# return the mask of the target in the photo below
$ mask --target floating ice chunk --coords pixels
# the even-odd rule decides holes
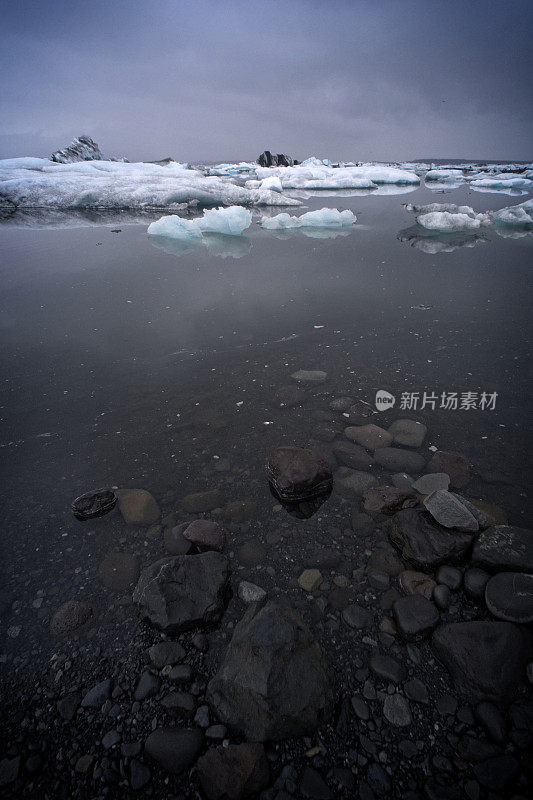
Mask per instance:
[[[204,211],[203,217],[194,219],[185,219],[176,215],[165,216],[149,225],[147,232],[151,235],[165,236],[185,240],[201,238],[205,234],[214,234],[234,236],[241,235],[245,229],[250,226],[252,219],[252,213],[242,206],[233,206],[227,208],[213,209]]]
[[[472,180],[470,186],[481,189],[493,189],[497,190],[502,189],[516,189],[530,190],[533,186],[533,181],[523,177],[511,177],[507,178],[494,177]]]
[[[206,233],[213,233],[236,236],[242,234],[244,230],[251,225],[252,217],[252,213],[247,209],[241,206],[232,206],[227,208],[213,209],[204,211],[203,217],[196,221],[201,232]]]
[[[264,179],[260,182],[261,189],[268,189],[277,192],[282,192],[283,188],[280,178],[277,176],[271,176]]]
[[[373,164],[358,166],[351,166],[337,167],[327,166],[315,159],[310,159],[303,164],[292,167],[280,168],[256,168],[257,179],[262,180],[272,175],[278,176],[284,189],[375,189],[378,184],[416,185],[421,181],[415,173],[385,165]]]
[[[425,178],[426,181],[437,181],[442,182],[462,180],[465,177],[462,169],[431,169],[426,173]]]
[[[423,205],[411,204],[404,204],[407,211],[424,214],[429,213],[446,211],[454,214],[459,213],[467,214],[473,216],[475,213],[471,207],[467,206],[461,206],[451,203],[432,203]]]
[[[533,225],[533,199],[529,199],[523,203],[503,208],[498,211],[492,213],[493,220],[498,225],[514,226],[521,227]]]
[[[299,217],[291,216],[287,213],[282,213],[272,217],[262,217],[261,222],[262,227],[271,230],[278,230],[298,228],[330,228],[334,229],[341,228],[353,225],[356,221],[356,216],[349,210],[340,211],[334,208],[323,208],[318,210],[305,213]]]
[[[491,220],[490,215],[486,214],[452,213],[448,211],[435,211],[423,214],[417,216],[417,221],[420,225],[429,230],[444,231],[453,231],[476,230],[480,228],[491,224]]]

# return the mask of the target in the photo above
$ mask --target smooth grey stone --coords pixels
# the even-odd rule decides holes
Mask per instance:
[[[432,632],[439,622],[439,614],[437,609],[434,604],[421,595],[410,595],[412,596],[403,597],[396,601],[393,606],[393,614],[400,634],[406,641],[417,641]]]
[[[132,759],[130,766],[130,786],[134,791],[138,791],[145,787],[151,781],[151,772],[148,766],[142,763],[136,759]]]
[[[427,687],[419,679],[415,678],[404,684],[404,690],[408,698],[413,701],[423,704],[429,704],[429,697]]]
[[[159,764],[165,770],[174,774],[179,774],[192,766],[202,747],[204,739],[203,733],[199,728],[189,729],[174,727],[162,727],[155,730],[149,735],[145,743],[145,753]]]
[[[474,567],[466,570],[463,577],[463,586],[465,593],[469,598],[477,600],[484,598],[485,590],[487,583],[490,578],[490,574],[484,570]]]
[[[96,685],[86,693],[81,702],[81,706],[84,708],[100,708],[103,704],[111,695],[112,683],[112,679],[106,679]]]
[[[439,489],[447,491],[450,483],[450,477],[445,473],[429,473],[422,476],[412,483],[412,488],[420,494],[424,495],[428,495]]]
[[[500,710],[493,703],[485,702],[480,702],[475,709],[475,717],[477,721],[484,729],[491,740],[498,744],[503,744],[507,732],[505,720]]]
[[[366,702],[358,695],[354,695],[351,699],[351,704],[353,709],[356,714],[361,720],[366,721],[370,718],[370,711],[368,706]]]
[[[525,624],[533,622],[533,574],[504,572],[494,576],[488,581],[485,591],[485,600],[488,610],[497,618],[512,622]]]
[[[437,571],[436,576],[436,580],[438,584],[444,584],[448,586],[451,591],[457,591],[461,585],[463,577],[461,570],[455,567],[446,565],[442,565]]]
[[[423,499],[423,504],[438,524],[448,528],[458,530],[464,532],[476,532],[480,529],[478,523],[475,518],[461,502],[452,493],[442,490],[436,490]]]
[[[435,522],[428,513],[420,509],[408,508],[400,511],[392,517],[389,532],[390,540],[399,551],[404,559],[423,571],[431,571],[444,563],[454,562],[463,558],[470,549],[473,539],[473,534],[448,529]]]
[[[498,525],[491,527],[480,533],[474,545],[472,553],[472,564],[490,572],[508,571],[533,573],[533,532],[527,529],[505,525]]]
[[[435,604],[440,611],[445,611],[449,608],[450,604],[451,598],[450,590],[448,586],[444,584],[439,584],[434,588],[432,598]]]
[[[411,476],[404,472],[399,472],[392,474],[391,479],[392,485],[401,490],[410,491],[414,484],[414,480]]]
[[[145,671],[138,680],[134,695],[135,700],[141,701],[156,694],[159,690],[161,682],[159,677],[148,671]]]
[[[351,604],[342,611],[342,619],[349,627],[359,629],[368,627],[372,624],[373,618],[372,612],[356,604]]]
[[[374,455],[375,462],[387,470],[394,472],[404,472],[417,474],[421,472],[425,465],[425,460],[423,456],[417,453],[393,447],[385,447],[375,450]]]
[[[106,733],[102,739],[102,744],[105,749],[108,750],[121,741],[121,737],[120,733],[116,730],[112,730]]]
[[[148,651],[150,660],[155,667],[159,669],[167,665],[172,665],[180,661],[185,657],[186,653],[183,647],[178,642],[168,641],[155,643]]]
[[[383,707],[383,712],[386,719],[392,724],[399,727],[404,727],[411,724],[412,720],[412,717],[408,701],[402,696],[398,694],[386,696]]]
[[[374,654],[371,659],[369,664],[371,672],[377,677],[384,681],[387,681],[396,684],[401,683],[407,677],[407,671],[403,665],[390,656],[386,656],[379,654]]]
[[[425,437],[427,432],[427,428],[424,424],[414,420],[408,419],[398,419],[391,424],[388,430],[393,436],[393,440],[395,444],[417,448],[422,446]]]

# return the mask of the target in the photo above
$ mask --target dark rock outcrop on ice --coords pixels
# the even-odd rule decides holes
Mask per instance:
[[[270,151],[266,150],[257,158],[257,163],[262,167],[274,167],[281,166],[288,167],[293,166],[299,163],[298,161],[284,154],[272,154]]]
[[[103,160],[119,161],[126,162],[126,158],[106,158],[102,153],[97,143],[90,137],[86,135],[81,135],[73,140],[71,144],[64,148],[57,150],[50,156],[50,160],[57,163],[70,163],[86,161]]]

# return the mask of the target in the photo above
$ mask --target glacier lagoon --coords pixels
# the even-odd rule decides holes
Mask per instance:
[[[291,518],[270,493],[263,465],[280,443],[329,451],[342,440],[352,406],[369,408],[368,421],[386,429],[398,418],[416,419],[428,427],[426,439],[415,451],[428,462],[435,449],[463,453],[470,465],[470,484],[460,492],[503,508],[511,525],[531,527],[530,454],[531,267],[533,239],[528,226],[491,226],[448,232],[423,228],[404,204],[454,203],[484,214],[524,202],[528,196],[474,192],[470,183],[382,187],[371,190],[289,190],[301,205],[289,211],[296,216],[328,206],[355,214],[356,224],[337,229],[312,228],[268,229],[259,223],[281,209],[252,208],[252,224],[237,237],[208,233],[189,241],[147,234],[162,212],[21,209],[0,223],[2,259],[2,458],[4,466],[4,604],[9,610],[9,660],[24,684],[50,670],[51,694],[69,672],[65,646],[48,635],[48,624],[57,607],[73,598],[89,603],[93,617],[74,637],[78,657],[87,663],[83,689],[110,675],[117,685],[131,683],[138,667],[127,659],[114,662],[111,653],[141,653],[148,644],[129,599],[139,567],[164,556],[166,528],[189,518],[182,501],[196,492],[218,491],[217,504],[208,515],[225,526],[236,575],[265,589],[271,598],[285,595],[309,622],[346,685],[356,685],[353,636],[360,642],[365,631],[351,631],[333,603],[354,589],[378,621],[384,615],[379,592],[364,576],[370,557],[381,581],[376,552],[389,552],[383,519],[371,533],[358,528],[359,495],[337,490],[309,520]],[[73,498],[101,486],[148,489],[157,500],[163,519],[152,526],[126,526],[118,509],[99,519],[80,523],[70,513]],[[223,626],[210,634],[210,651],[194,664],[200,675],[215,668],[243,606],[234,595]],[[454,393],[497,394],[493,408],[440,408],[440,396]],[[303,569],[320,567],[325,588],[307,593],[296,583]],[[300,370],[325,371],[324,383],[297,383],[290,376]],[[396,397],[395,407],[378,412],[373,402],[379,389]],[[430,398],[424,409],[400,409],[403,394]],[[418,739],[434,734],[432,716],[415,719]],[[392,471],[374,463],[367,471],[380,483],[390,483]],[[285,385],[300,390],[295,406],[278,398]],[[444,674],[438,673],[439,691],[455,691]],[[339,755],[334,735],[327,739],[328,754]],[[150,719],[141,718],[139,736],[149,735]],[[331,599],[327,613],[320,613],[319,597]],[[413,775],[424,769],[408,760]]]

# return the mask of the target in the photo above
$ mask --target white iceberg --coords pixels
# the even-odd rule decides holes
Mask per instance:
[[[163,208],[176,211],[182,203],[195,203],[201,206],[261,205],[300,206],[299,201],[266,188],[250,189],[235,184],[231,179],[212,176],[206,177],[204,173],[175,162],[162,165],[150,163],[127,163],[107,161],[89,161],[65,164],[58,164],[45,159],[24,158],[0,161],[0,205],[18,208],[119,209],[144,209]]]
[[[428,181],[449,182],[447,181],[455,182],[463,180],[465,177],[462,169],[450,168],[452,169],[433,169],[426,171],[425,180]]]
[[[467,206],[461,206],[451,203],[433,203],[420,205],[408,203],[404,205],[407,211],[423,214],[438,212],[449,212],[453,214],[460,213],[471,215],[475,213],[471,207]]]
[[[497,225],[513,226],[520,227],[525,227],[533,225],[533,199],[529,199],[523,203],[503,208],[495,212],[492,212],[492,218]]]
[[[213,234],[233,236],[239,236],[251,225],[252,215],[249,210],[241,206],[232,206],[224,208],[205,210],[203,216],[195,219],[188,219],[173,215],[165,216],[149,225],[147,232],[151,235],[164,236],[182,240],[201,239],[204,234]]]
[[[495,176],[487,178],[476,178],[471,181],[470,185],[475,188],[479,189],[498,190],[522,190],[529,191],[533,186],[533,181],[521,176],[501,177]]]
[[[260,188],[270,190],[277,192],[283,192],[283,187],[280,178],[277,176],[270,176],[260,181]]]
[[[323,208],[318,210],[305,213],[299,217],[291,216],[287,213],[282,213],[272,217],[263,216],[261,220],[261,224],[263,228],[271,230],[279,230],[301,228],[322,228],[337,229],[352,226],[356,221],[356,216],[349,210],[340,211],[334,208]]]
[[[274,175],[280,179],[283,189],[325,190],[338,189],[375,189],[379,184],[418,185],[421,179],[414,173],[385,165],[373,164],[359,166],[352,166],[336,167],[325,165],[317,159],[309,159],[303,164],[292,167],[256,168],[256,178],[262,180]]]
[[[421,226],[429,230],[442,231],[454,231],[477,230],[491,224],[490,214],[482,214],[454,213],[447,211],[436,211],[418,215],[417,221]]]

